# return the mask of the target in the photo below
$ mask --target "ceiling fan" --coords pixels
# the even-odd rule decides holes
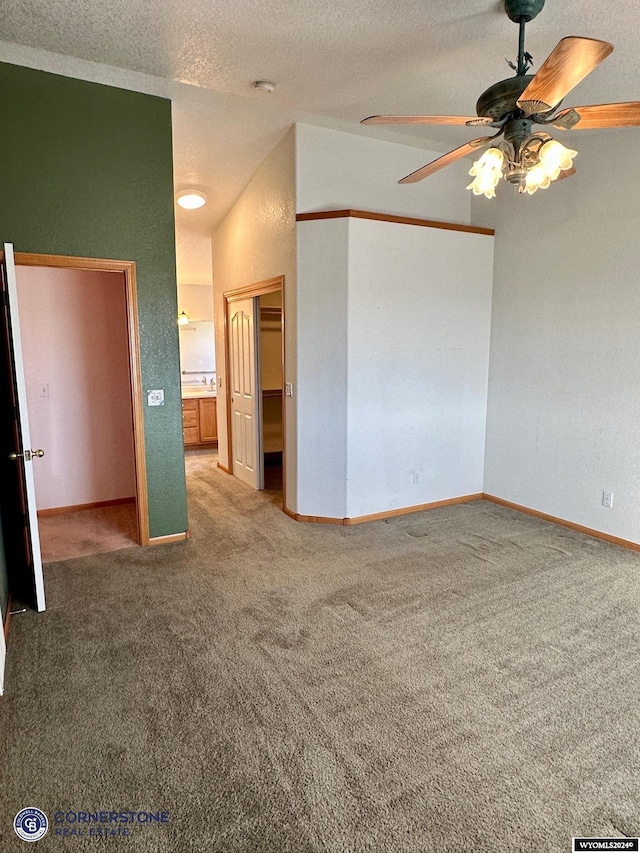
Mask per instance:
[[[532,130],[533,125],[552,126],[560,130],[587,129],[640,126],[640,101],[572,107],[557,111],[564,97],[613,51],[613,44],[595,39],[573,36],[563,37],[535,74],[529,74],[533,58],[524,50],[525,25],[540,13],[546,0],[504,0],[505,10],[509,18],[520,26],[517,64],[508,63],[516,72],[515,76],[495,83],[479,96],[476,107],[477,116],[372,116],[363,120],[362,124],[379,125],[412,124],[487,126],[498,130],[495,134],[474,139],[438,158],[400,180],[400,185],[417,182],[474,151],[485,149],[484,154],[474,163],[469,173],[475,178],[467,188],[491,198],[501,177],[531,195],[538,189],[548,187],[551,181],[575,174],[572,162],[577,152],[564,146],[543,130]]]

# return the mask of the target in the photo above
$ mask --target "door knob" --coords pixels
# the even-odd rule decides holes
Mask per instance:
[[[34,457],[41,458],[45,455],[43,449],[39,449],[35,450],[26,450],[22,453],[16,453],[14,452],[10,453],[8,458],[11,460],[16,460],[23,457],[26,461],[30,461]]]

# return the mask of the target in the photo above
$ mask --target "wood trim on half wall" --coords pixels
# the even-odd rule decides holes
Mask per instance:
[[[352,209],[331,210],[308,213],[302,213],[296,214],[296,221],[305,221],[340,218],[356,218],[440,229],[466,232],[491,236],[495,234],[494,229],[485,228],[477,226],[393,215],[389,214]]]
[[[14,257],[17,266],[34,266],[122,273],[124,277],[131,398],[132,408],[137,520],[138,534],[138,545],[150,545],[148,497],[141,371],[140,359],[139,328],[135,262],[109,259],[101,259],[45,254],[16,252]]]

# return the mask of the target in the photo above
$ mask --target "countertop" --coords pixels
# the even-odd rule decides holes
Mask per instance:
[[[201,386],[189,386],[181,388],[181,395],[182,399],[213,398],[217,398],[217,390],[215,389],[211,390],[208,386],[203,385]]]

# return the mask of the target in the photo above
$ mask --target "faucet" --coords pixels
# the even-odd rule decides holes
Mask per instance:
[[[207,381],[206,376],[203,376],[202,380],[202,384],[205,385],[207,384]]]

